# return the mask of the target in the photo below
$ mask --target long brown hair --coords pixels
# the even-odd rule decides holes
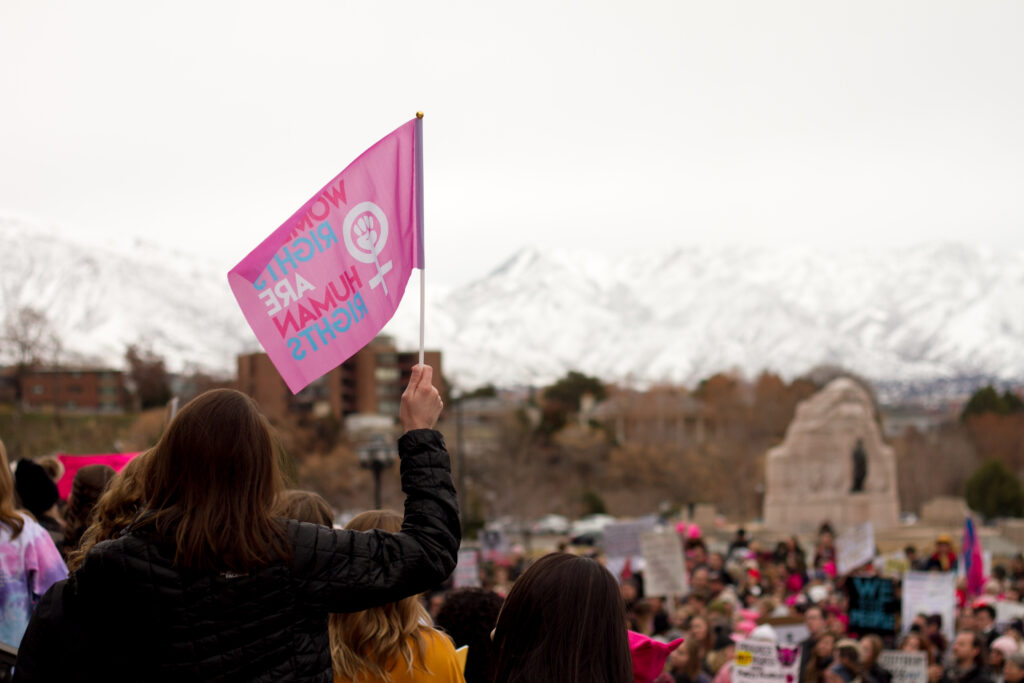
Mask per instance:
[[[24,520],[16,511],[14,505],[14,480],[7,460],[6,449],[1,439],[0,442],[0,522],[10,529],[12,539],[17,537],[24,528]]]
[[[393,603],[350,614],[332,614],[329,623],[331,654],[335,674],[357,682],[363,676],[369,681],[392,681],[388,669],[401,655],[411,673],[414,661],[424,662],[426,647],[423,631],[430,622],[430,617],[415,595]],[[362,531],[377,529],[394,533],[401,531],[402,517],[391,510],[371,510],[357,515],[346,525],[347,529]],[[415,643],[415,655],[409,641]]]
[[[145,470],[151,451],[147,451],[130,460],[111,481],[106,491],[98,500],[91,516],[92,522],[85,530],[77,547],[69,552],[67,561],[68,571],[73,571],[81,565],[90,549],[99,542],[111,539],[129,526],[136,519],[145,499]]]
[[[215,389],[202,394],[188,403],[180,410],[150,454],[147,466],[145,487],[146,503],[137,525],[139,529],[153,528],[158,535],[175,540],[175,565],[193,569],[247,571],[290,556],[283,525],[273,517],[273,508],[278,495],[283,489],[282,477],[276,459],[269,425],[250,397],[232,389]]]
[[[552,553],[541,558],[523,573],[510,590],[497,621],[494,638],[495,652],[494,683],[629,683],[634,679],[627,634],[625,608],[617,581],[611,573],[594,560],[565,553]]]

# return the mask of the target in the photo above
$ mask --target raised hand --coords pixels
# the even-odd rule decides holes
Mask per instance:
[[[402,395],[400,413],[400,418],[405,431],[410,431],[416,429],[432,429],[436,423],[444,406],[439,393],[432,383],[432,368],[428,365],[417,365],[413,367],[409,383]]]

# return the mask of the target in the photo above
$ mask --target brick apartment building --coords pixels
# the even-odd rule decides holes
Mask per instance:
[[[28,369],[21,378],[23,406],[28,410],[55,410],[85,412],[119,412],[125,410],[130,402],[122,371],[106,368],[87,367],[73,368],[37,368]],[[14,392],[12,387],[5,390],[5,394]]]
[[[271,421],[279,421],[289,414],[332,415],[340,419],[353,414],[378,414],[398,418],[401,395],[408,381],[412,369],[418,362],[418,351],[398,352],[391,337],[380,336],[340,366],[332,370],[295,395],[293,395],[265,353],[251,353],[239,356],[237,360],[237,388],[252,397]],[[434,368],[434,384],[442,394],[446,396],[446,389],[441,370],[441,353],[437,351],[425,351],[424,362]]]

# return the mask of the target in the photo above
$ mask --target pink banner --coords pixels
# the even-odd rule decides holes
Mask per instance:
[[[352,356],[375,337],[396,312],[413,267],[423,267],[422,213],[421,120],[413,119],[376,143],[316,194],[228,273],[229,284],[252,330],[293,394]]]
[[[126,464],[139,454],[139,452],[131,453],[98,454],[82,455],[58,454],[58,458],[65,468],[64,476],[58,482],[59,497],[66,500],[70,494],[75,474],[83,467],[96,464],[107,465],[119,472]]]

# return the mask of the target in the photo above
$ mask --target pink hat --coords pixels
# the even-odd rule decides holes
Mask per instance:
[[[996,638],[991,644],[990,649],[997,650],[1007,657],[1021,651],[1021,649],[1016,640],[1009,636],[1004,635]]]
[[[688,539],[700,539],[702,536],[702,532],[699,526],[695,523],[690,525],[688,532]]]
[[[651,683],[663,670],[669,654],[685,640],[681,637],[669,643],[665,643],[652,639],[645,635],[632,631],[628,631],[629,645],[631,653],[634,683]]]
[[[676,524],[675,529],[678,534],[685,537],[689,525],[685,522],[680,521]]]

